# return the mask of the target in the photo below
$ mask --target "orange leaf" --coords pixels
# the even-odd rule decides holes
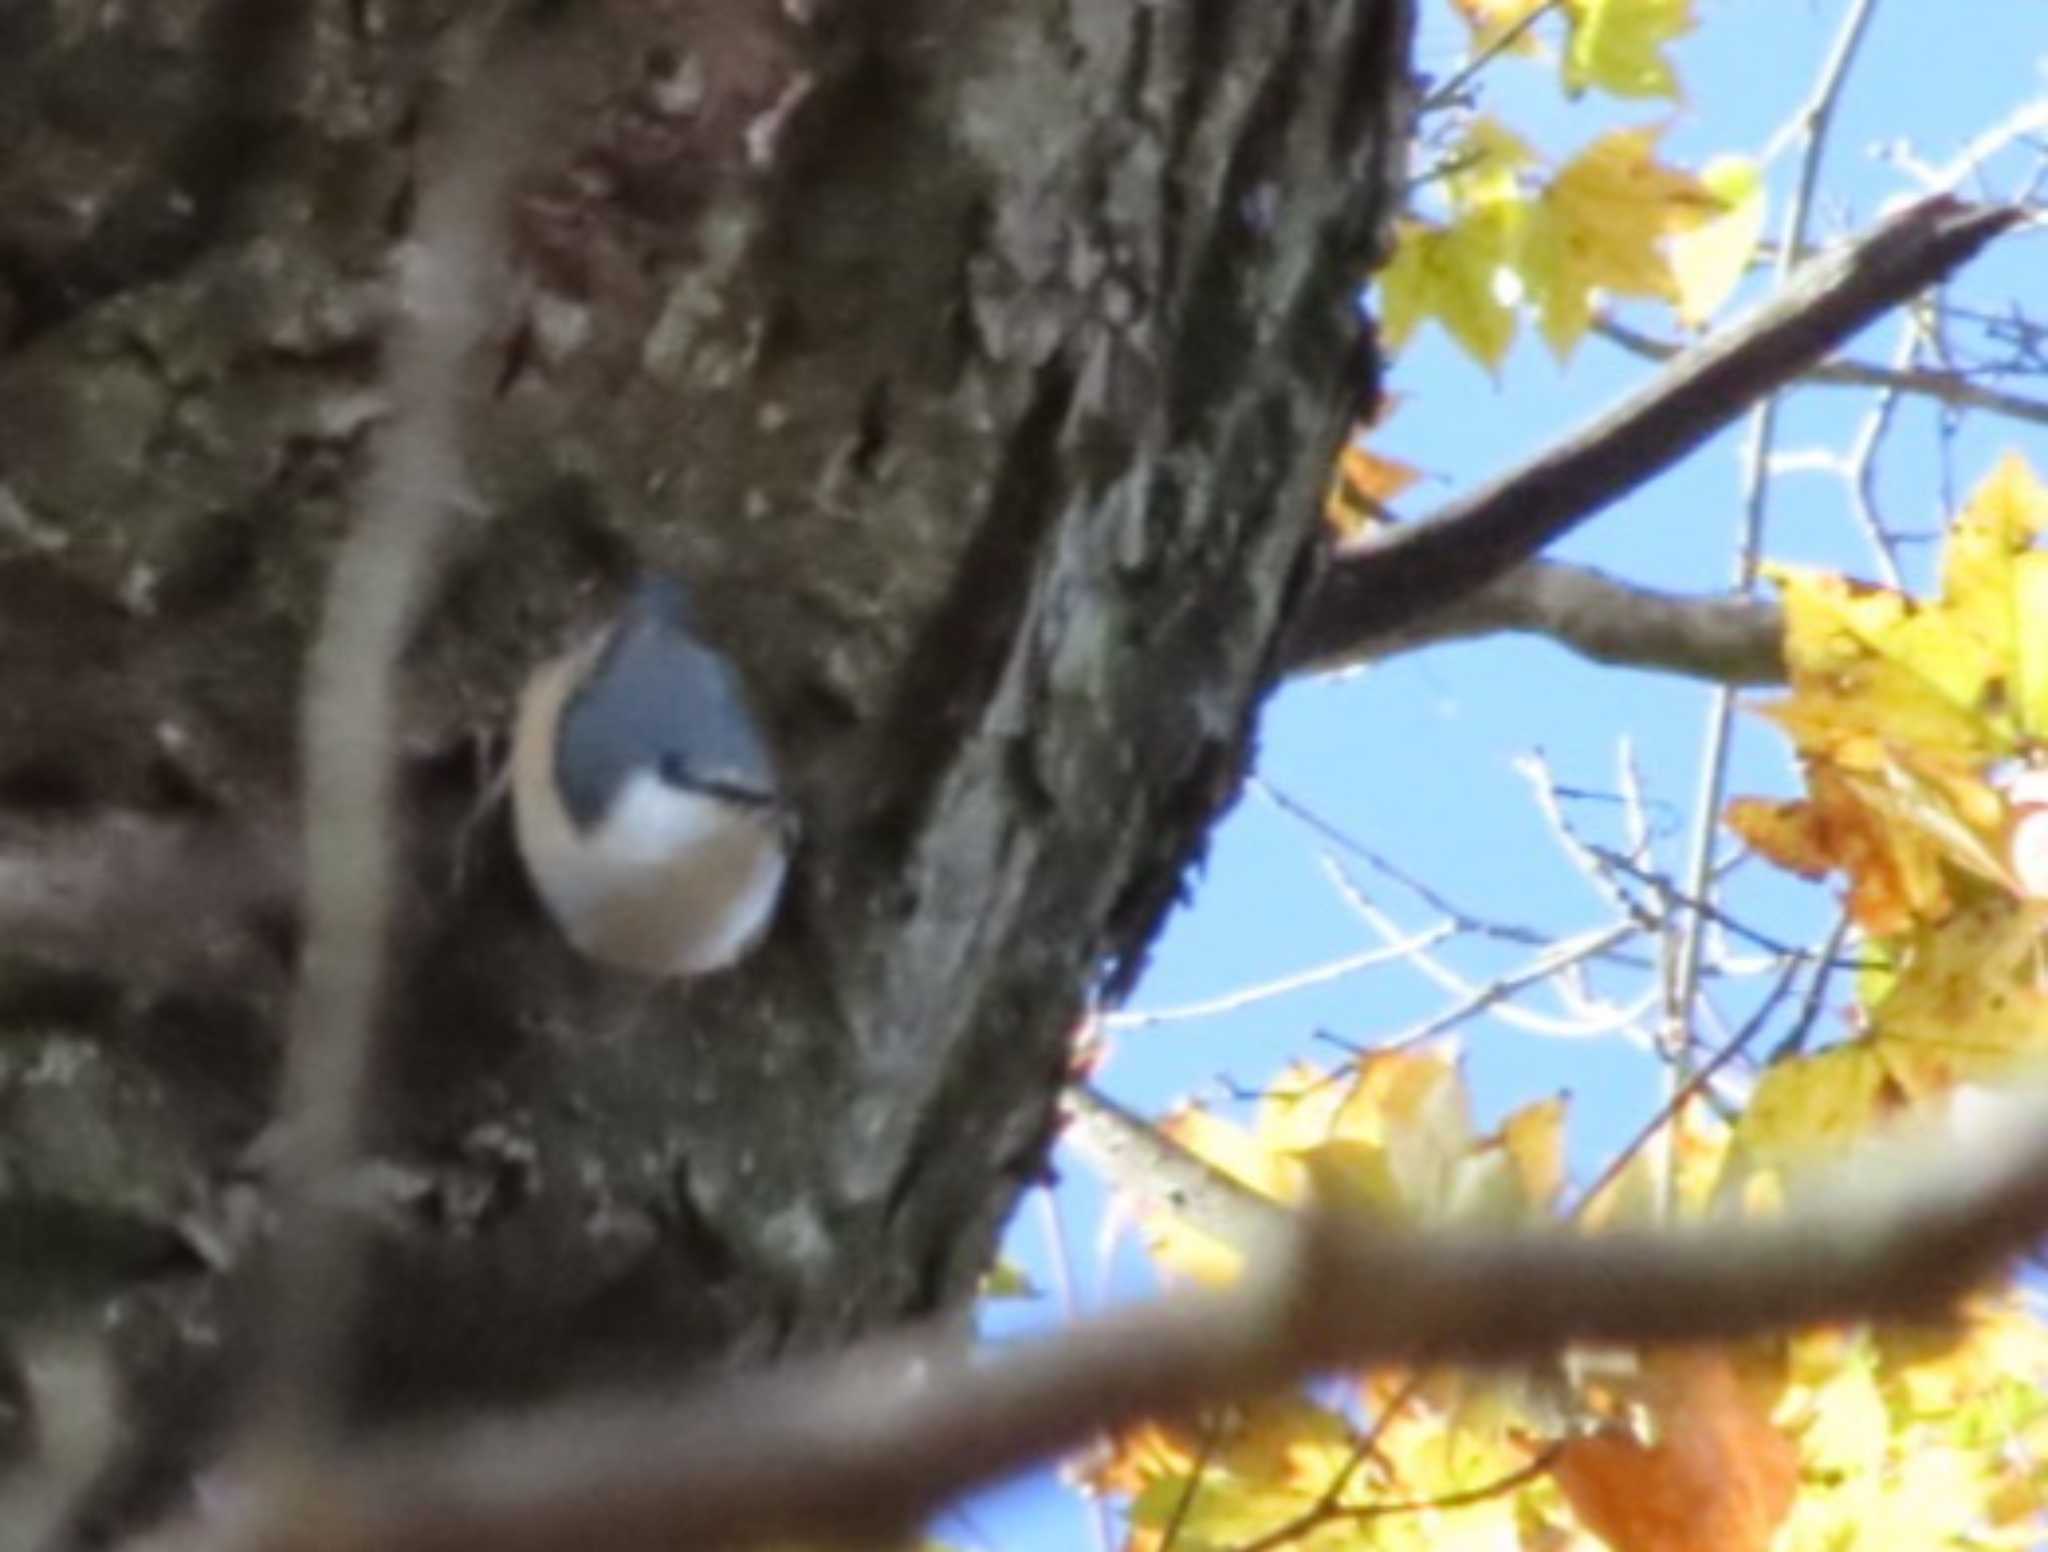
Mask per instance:
[[[1579,1521],[1617,1552],[1764,1552],[1792,1503],[1799,1473],[1796,1449],[1745,1393],[1729,1360],[1718,1353],[1693,1351],[1655,1354],[1645,1362],[1645,1403],[1656,1427],[1656,1442],[1646,1444],[1620,1431],[1568,1441],[1553,1466],[1554,1475]]]
[[[1857,923],[1873,935],[1885,936],[1910,930],[1916,922],[1939,920],[1951,906],[1949,888],[1941,866],[1942,848],[1922,828],[1900,823],[1870,801],[1875,786],[1818,759],[1807,764],[1811,799],[1787,803],[1742,799],[1730,805],[1725,821],[1762,854],[1795,872],[1813,878],[1838,867],[1850,875],[1849,909]]]

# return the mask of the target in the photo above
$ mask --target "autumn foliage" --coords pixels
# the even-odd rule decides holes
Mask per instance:
[[[1318,1204],[1384,1226],[1509,1228],[1556,1235],[1776,1212],[1829,1165],[1896,1128],[1967,1130],[1973,1094],[2033,1074],[2048,1050],[2048,484],[2015,453],[1993,468],[1951,520],[1934,592],[1922,598],[1810,568],[1766,568],[1784,603],[1789,694],[1751,708],[1787,735],[1805,780],[1796,800],[1738,799],[1724,820],[1768,862],[1839,890],[1852,925],[1839,950],[1854,970],[1851,1005],[1831,1044],[1778,1052],[1735,1111],[1709,1112],[1691,1085],[1586,1194],[1567,1195],[1564,1100],[1540,1100],[1486,1130],[1475,1123],[1456,1052],[1440,1047],[1377,1052],[1331,1070],[1293,1066],[1268,1087],[1248,1125],[1191,1105],[1165,1123],[1173,1140],[1278,1205]],[[2048,1505],[2048,1327],[2022,1291],[1983,1300],[1942,1329],[1809,1331],[1730,1350],[1576,1352],[1543,1369],[1486,1375],[1384,1372],[1336,1377],[1310,1392],[1131,1432],[1080,1469],[1086,1487],[1128,1503],[1131,1552],[1267,1552],[1271,1547],[1612,1549],[1616,1552],[2038,1546]],[[1611,295],[1661,301],[1688,327],[1705,324],[1754,262],[1765,213],[1759,169],[1732,157],[1689,172],[1660,160],[1658,125],[1605,132],[1555,166],[1505,124],[1473,111],[1439,147],[1430,209],[1404,222],[1379,292],[1384,339],[1396,350],[1430,321],[1491,370],[1529,322],[1560,359],[1573,352]],[[1665,46],[1694,23],[1691,0],[1456,0],[1479,50],[1534,48],[1533,21],[1560,22],[1555,55],[1564,89],[1652,100],[1678,94]],[[1363,427],[1332,481],[1328,518],[1347,537],[1376,523],[1416,471],[1366,447]],[[1142,1217],[1154,1259],[1170,1276],[1212,1283],[1242,1275],[1244,1251],[1158,1204]]]

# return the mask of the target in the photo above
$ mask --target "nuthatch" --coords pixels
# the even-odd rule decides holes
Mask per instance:
[[[699,974],[729,965],[755,944],[770,922],[784,879],[794,827],[732,663],[701,640],[687,591],[674,579],[651,576],[640,585],[617,621],[588,642],[537,670],[522,693],[514,742],[511,777],[516,837],[529,874],[553,917],[581,952],[607,965],[654,976]]]

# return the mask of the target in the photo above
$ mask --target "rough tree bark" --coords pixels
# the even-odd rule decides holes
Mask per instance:
[[[474,361],[461,489],[468,525],[415,649],[406,717],[409,897],[364,1202],[378,1222],[354,1403],[366,1416],[756,1360],[960,1302],[1018,1191],[1042,1171],[1072,1025],[1091,989],[1126,981],[1238,774],[1289,598],[1309,573],[1324,471],[1377,366],[1352,311],[1401,171],[1409,16],[1405,0],[824,0],[611,0],[565,26],[546,157],[519,179],[491,359]],[[162,0],[146,6],[19,0],[0,11],[0,781],[0,1309],[16,1325],[83,1318],[114,1334],[138,1433],[97,1512],[124,1517],[176,1490],[232,1395],[266,1233],[263,1169],[292,960],[296,691],[326,566],[388,405],[378,371],[387,274],[453,73],[512,8],[451,0]],[[469,826],[520,674],[602,610],[642,560],[688,575],[770,722],[806,822],[801,865],[771,941],[742,971],[684,989],[627,984],[578,962],[536,911],[496,814]]]

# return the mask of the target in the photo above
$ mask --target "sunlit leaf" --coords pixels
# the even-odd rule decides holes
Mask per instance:
[[[1677,1352],[1652,1355],[1645,1365],[1641,1402],[1654,1422],[1654,1442],[1644,1442],[1619,1429],[1566,1443],[1553,1470],[1576,1516],[1616,1552],[1764,1552],[1791,1505],[1798,1478],[1798,1453],[1742,1387],[1726,1356],[1714,1353]]]
[[[1726,156],[1713,159],[1700,172],[1700,183],[1722,203],[1721,211],[1692,229],[1680,232],[1670,239],[1669,254],[1680,321],[1690,328],[1702,327],[1734,291],[1751,262],[1763,230],[1766,214],[1765,185],[1761,169],[1747,158]]]
[[[2013,677],[2014,713],[2022,732],[2031,739],[2048,741],[2048,553],[2034,551],[2017,558],[2014,565],[2014,616],[2019,625]]]
[[[1522,198],[1521,174],[1542,160],[1528,142],[1491,115],[1475,115],[1449,153],[1445,184],[1452,207],[1460,212]]]
[[[1422,477],[1420,469],[1378,453],[1368,444],[1402,406],[1402,395],[1382,392],[1372,414],[1355,422],[1340,452],[1325,496],[1324,519],[1340,539],[1355,537],[1389,518],[1388,506]]]
[[[1859,736],[1982,761],[2004,751],[2008,740],[1987,714],[1986,696],[2000,665],[1984,646],[1943,612],[1925,609],[1896,593],[1815,571],[1779,566],[1766,569],[1783,590],[1787,624],[1786,653],[1795,695],[1767,709],[1807,749],[1826,753]]]
[[[1886,936],[1909,930],[1916,922],[1938,920],[1951,908],[1951,891],[1937,840],[1918,828],[1893,822],[1873,800],[1884,788],[1824,762],[1809,765],[1809,798],[1780,804],[1748,799],[1732,802],[1725,818],[1732,828],[1766,857],[1804,876],[1817,877],[1838,868],[1850,876],[1849,909],[1856,922],[1873,935]]]
[[[1403,348],[1421,322],[1436,319],[1463,349],[1491,371],[1504,359],[1516,333],[1516,314],[1500,297],[1498,278],[1514,253],[1517,221],[1511,207],[1492,205],[1471,210],[1447,227],[1408,221],[1398,223],[1394,255],[1380,276],[1382,336],[1390,352]]]
[[[1570,41],[1564,63],[1565,88],[1574,95],[1592,86],[1624,98],[1678,98],[1678,81],[1664,52],[1669,43],[1693,28],[1692,0],[1565,0],[1572,25]]]
[[[1924,1097],[1968,1080],[2004,1081],[2039,1067],[2048,1056],[2048,990],[2044,990],[2041,921],[2029,907],[2007,895],[1986,892],[1940,924],[1923,929],[1901,948],[1895,982],[1886,998],[1871,1011],[1873,1041],[1889,1072],[1909,1096]]]
[[[1666,239],[1696,228],[1725,211],[1724,202],[1693,175],[1658,161],[1656,153],[1661,127],[1615,130],[1598,138],[1559,171],[1518,227],[1519,272],[1527,295],[1538,310],[1544,337],[1560,357],[1570,351],[1588,325],[1596,292],[1675,300],[1679,294]]]
[[[1324,519],[1340,538],[1354,538],[1386,522],[1390,504],[1422,478],[1421,471],[1409,464],[1380,455],[1362,443],[1356,432],[1339,455],[1324,506]]]
[[[1588,1201],[1579,1218],[1588,1229],[1598,1231],[1655,1226],[1670,1222],[1673,1216],[1703,1216],[1724,1174],[1731,1136],[1730,1128],[1705,1105],[1694,1099],[1679,1107],[1678,1113],[1645,1148],[1636,1151],[1608,1184]]]
[[[1545,1204],[1553,1201],[1565,1182],[1565,1128],[1569,1097],[1561,1094],[1520,1108],[1510,1115],[1501,1128],[1501,1140],[1515,1163],[1525,1195],[1532,1203]]]
[[[1406,1218],[1408,1205],[1385,1148],[1377,1144],[1353,1140],[1338,1140],[1310,1150],[1301,1156],[1314,1184],[1317,1200],[1330,1208],[1371,1221],[1399,1222]]]
[[[1856,1041],[1817,1054],[1780,1061],[1766,1070],[1735,1127],[1731,1151],[1731,1169],[1796,1171],[1867,1140],[1881,1117],[1887,1113],[1889,1073],[1882,1058],[1868,1042]]]
[[[1794,1402],[1792,1427],[1804,1462],[1811,1469],[1830,1473],[1875,1472],[1883,1467],[1891,1438],[1891,1418],[1868,1362],[1854,1362],[1845,1364]]]

